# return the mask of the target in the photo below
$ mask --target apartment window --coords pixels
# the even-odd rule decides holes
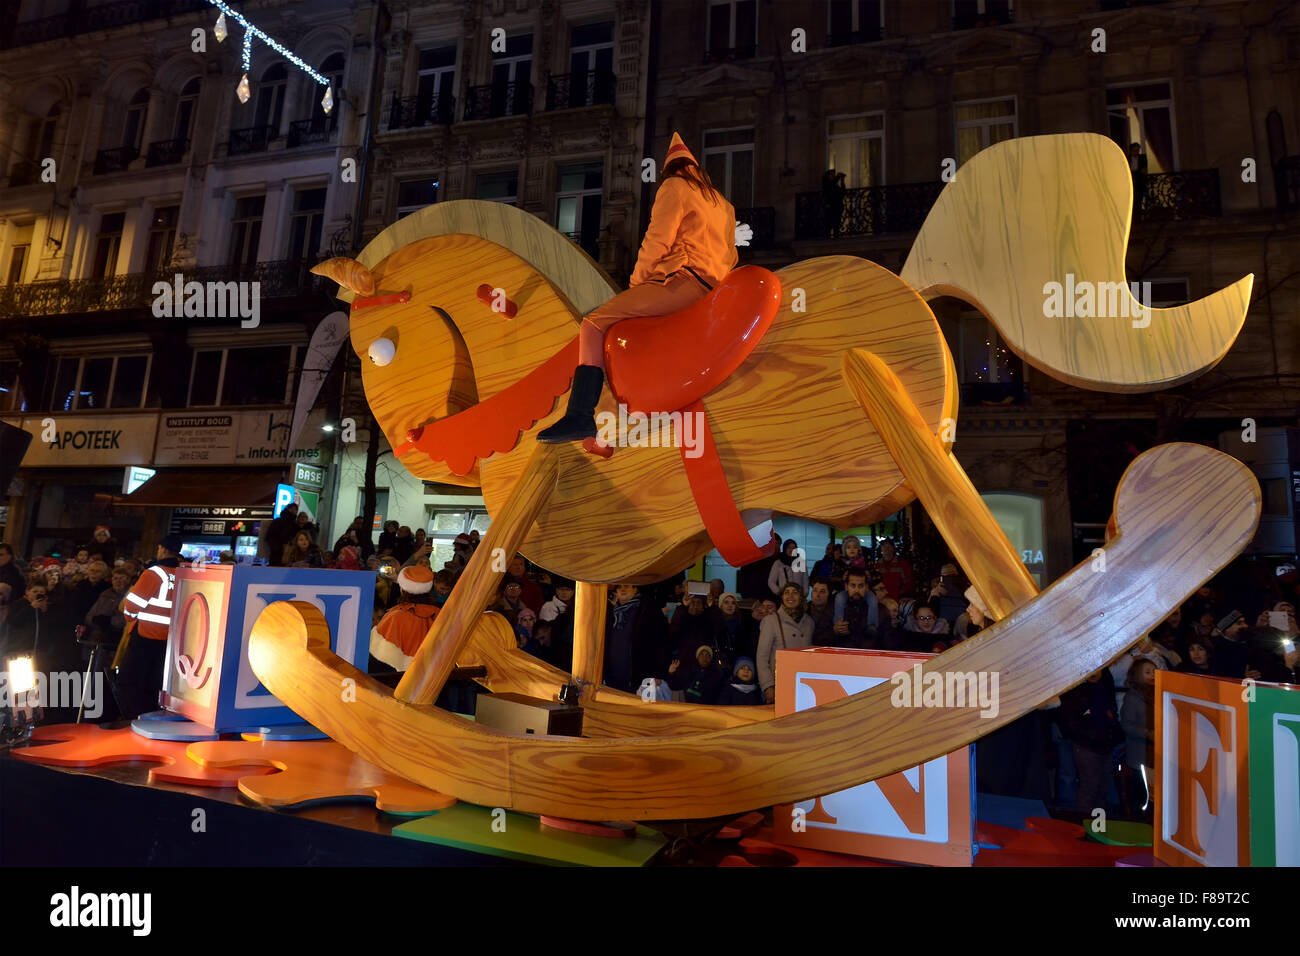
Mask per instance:
[[[532,33],[523,33],[506,38],[506,50],[502,53],[493,55],[492,86],[502,87],[509,83],[518,82],[524,84],[529,83],[531,72],[532,48]]]
[[[146,251],[145,269],[146,275],[165,269],[170,262],[175,240],[179,209],[176,205],[155,209],[151,222]]]
[[[1168,308],[1185,304],[1191,300],[1189,281],[1185,278],[1161,278],[1157,279],[1145,280],[1150,282],[1150,301],[1142,304],[1158,308]]]
[[[963,164],[981,150],[995,143],[1014,138],[1017,130],[1016,98],[1009,97],[998,99],[957,103],[954,109],[957,149],[959,164]]]
[[[389,489],[376,487],[376,507],[374,516],[373,531],[378,532],[382,531],[385,517],[388,513],[388,501]],[[365,515],[365,488],[358,488],[356,515]]]
[[[518,170],[513,170],[479,174],[476,183],[476,199],[501,202],[518,206]]]
[[[1178,168],[1177,151],[1172,92],[1168,81],[1144,84],[1111,87],[1107,91],[1107,109],[1110,135],[1128,155],[1130,144],[1137,142],[1145,159],[1145,172],[1152,174],[1172,172]]]
[[[125,116],[121,146],[125,149],[132,150],[138,153],[143,139],[145,123],[149,101],[149,93],[147,89],[143,88],[134,94],[128,104]]]
[[[294,193],[293,208],[291,217],[290,244],[287,259],[314,260],[320,248],[326,193],[325,187],[315,189],[299,190]]]
[[[13,411],[24,410],[20,407],[23,403],[19,400],[19,362],[15,360],[0,360],[0,411]]]
[[[983,314],[966,312],[961,318],[958,327],[962,384],[1008,384],[1023,382],[1023,367],[1020,359],[1001,340],[991,322]]]
[[[450,117],[454,95],[456,59],[457,49],[454,44],[419,51],[419,62],[416,101],[416,118],[421,124],[437,119]]]
[[[710,3],[708,23],[708,48],[710,58],[716,60],[752,57],[756,55],[757,39],[757,0],[715,0]]]
[[[556,217],[557,229],[579,245],[594,258],[599,258],[598,238],[600,230],[603,171],[601,162],[594,162],[562,167],[558,170],[556,200]]]
[[[293,388],[292,371],[295,367],[297,347],[291,344],[195,350],[193,360],[188,403],[190,407],[212,406],[279,405],[288,403]]]
[[[1013,0],[953,0],[952,11],[954,29],[966,29],[1012,23],[1014,8]]]
[[[7,275],[7,284],[12,285],[20,284],[23,280],[25,267],[30,248],[27,244],[13,246],[11,251]]]
[[[454,542],[457,535],[477,531],[482,535],[486,534],[492,520],[484,508],[446,508],[432,507],[430,511],[426,532],[433,545],[430,563],[431,567],[440,568],[454,557]]]
[[[285,66],[280,62],[269,67],[263,74],[257,86],[254,126],[259,127],[271,127],[271,137],[278,135],[281,126],[287,82],[287,74]]]
[[[858,116],[833,118],[828,121],[828,167],[846,173],[845,185],[849,188],[877,186],[884,183],[884,113],[875,113]]]
[[[124,213],[119,212],[102,216],[92,271],[92,278],[101,278],[115,275],[124,227]]]
[[[704,167],[713,183],[735,207],[743,208],[753,206],[754,158],[753,128],[706,131],[704,135]]]
[[[50,411],[66,411],[116,408],[121,409],[142,407],[151,365],[151,354],[126,356],[61,357],[57,359],[51,395]]]
[[[173,126],[173,140],[187,140],[190,136],[192,121],[200,90],[201,82],[198,77],[194,77],[185,84],[178,99],[175,118]]]
[[[595,71],[613,71],[613,22],[601,23],[572,27],[570,34],[570,73],[575,74],[582,74]]]
[[[236,200],[232,221],[231,240],[228,258],[228,265],[250,267],[257,262],[258,250],[265,196],[240,197]]]
[[[878,40],[883,35],[884,17],[883,0],[828,0],[828,45],[834,46],[843,44]]]
[[[437,179],[426,179],[401,182],[397,184],[397,200],[396,217],[399,219],[437,201]]]

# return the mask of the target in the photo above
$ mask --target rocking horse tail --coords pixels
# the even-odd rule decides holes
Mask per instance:
[[[1149,286],[1126,282],[1125,259],[1134,207],[1132,176],[1125,155],[1112,140],[1097,134],[1077,133],[1018,138],[993,145],[969,160],[945,188],[923,224],[900,276],[923,296],[953,295],[970,303],[991,320],[1008,346],[1026,361],[1055,378],[1080,387],[1110,392],[1142,392],[1168,387],[1197,376],[1221,361],[1243,326],[1254,276],[1249,275],[1201,300],[1167,309],[1146,306],[1134,294],[1149,303]]]

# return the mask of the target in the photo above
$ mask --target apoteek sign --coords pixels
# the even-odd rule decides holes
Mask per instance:
[[[157,414],[131,416],[121,415],[56,415],[23,418],[22,428],[35,436],[22,462],[23,467],[85,467],[132,464],[149,460],[152,454]]]

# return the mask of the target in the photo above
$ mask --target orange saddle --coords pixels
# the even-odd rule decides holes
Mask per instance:
[[[632,412],[647,414],[677,411],[699,400],[727,379],[745,360],[768,329],[779,310],[782,294],[781,282],[774,273],[751,264],[731,271],[719,285],[688,307],[667,316],[630,318],[619,321],[607,331],[604,344],[606,371],[612,394]]]

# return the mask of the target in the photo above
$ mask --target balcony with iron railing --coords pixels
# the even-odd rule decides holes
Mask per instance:
[[[132,26],[151,20],[176,16],[211,8],[205,0],[125,0],[119,2],[88,6],[78,11],[17,23],[10,36],[0,36],[0,49],[8,49],[101,30]]]
[[[153,286],[157,282],[173,282],[176,273],[181,272],[184,282],[258,282],[260,300],[291,299],[309,295],[329,293],[331,282],[309,272],[314,262],[306,260],[281,260],[255,263],[247,266],[232,265],[207,267],[184,270],[163,269],[150,273],[138,273],[90,279],[58,279],[0,286],[0,318],[23,316],[60,315],[148,308],[154,300]]]
[[[449,95],[443,96],[439,94],[399,98],[394,94],[389,108],[388,119],[388,129],[393,130],[422,127],[432,125],[449,125],[454,122],[455,108],[455,98]]]
[[[1217,168],[1145,175],[1135,180],[1135,203],[1138,220],[1182,220],[1222,216],[1219,174]]]
[[[879,24],[854,31],[843,31],[828,33],[827,38],[827,46],[831,47],[878,41],[882,38],[882,31]]]
[[[590,256],[594,259],[599,260],[600,254],[597,237],[594,233],[586,236],[585,239],[581,232],[569,232],[563,234],[586,252]]]
[[[754,58],[757,54],[757,44],[729,47],[716,47],[706,50],[703,55],[703,62],[707,64],[722,63]]]
[[[132,162],[138,158],[139,154],[138,148],[133,146],[119,147],[99,150],[96,156],[93,169],[95,175],[99,175],[126,170]]]
[[[508,83],[482,85],[468,88],[463,120],[468,121],[528,114],[532,112],[533,86],[529,83],[517,81]]]
[[[796,239],[812,239],[875,235],[917,231],[945,185],[940,180],[887,186],[860,187],[846,190],[839,222],[832,222],[821,192],[807,192],[796,195]]]
[[[181,164],[189,148],[191,142],[187,139],[173,139],[150,143],[146,153],[146,167],[152,167]]]
[[[294,148],[305,145],[312,145],[328,143],[337,129],[337,113],[326,116],[322,115],[303,120],[290,122],[287,137],[287,148]]]
[[[546,111],[587,107],[599,104],[611,104],[615,101],[616,75],[605,69],[550,76],[547,85]]]
[[[262,152],[267,150],[269,142],[275,135],[275,127],[268,125],[263,125],[230,130],[227,152],[228,156],[244,155],[256,152]]]
[[[775,206],[735,208],[735,217],[737,222],[748,224],[753,232],[747,248],[764,248],[769,247],[775,242]]]

